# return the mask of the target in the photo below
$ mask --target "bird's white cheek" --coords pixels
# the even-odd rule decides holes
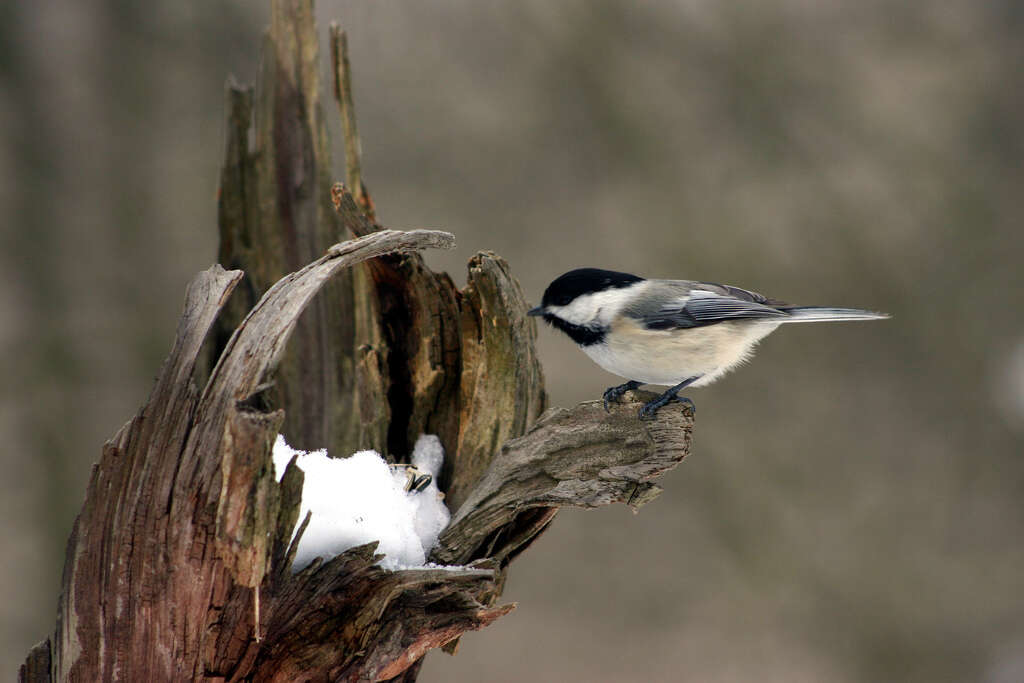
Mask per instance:
[[[625,288],[618,288],[580,296],[565,306],[549,306],[547,311],[572,324],[582,326],[609,326],[630,296],[635,293],[635,289]]]
[[[599,307],[594,305],[594,302],[591,297],[580,297],[569,305],[561,306],[549,306],[547,310],[568,323],[575,325],[584,326],[594,323],[600,311]]]

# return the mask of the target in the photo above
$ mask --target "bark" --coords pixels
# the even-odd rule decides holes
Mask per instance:
[[[638,391],[606,413],[598,401],[549,411],[535,343],[536,325],[508,263],[490,251],[470,259],[466,287],[457,289],[448,274],[431,272],[417,251],[454,246],[453,236],[440,231],[383,229],[356,169],[357,197],[340,184],[329,188],[329,146],[320,113],[316,37],[311,0],[274,0],[259,89],[230,86],[228,138],[220,198],[221,259],[234,270],[214,266],[191,282],[174,343],[146,405],[104,446],[68,543],[56,631],[31,651],[20,672],[20,681],[111,680],[310,681],[415,680],[425,652],[441,646],[451,650],[461,633],[488,625],[514,608],[498,603],[510,562],[548,526],[562,505],[589,507],[621,501],[637,509],[660,492],[651,480],[680,461],[689,451],[693,417],[679,405],[666,406],[651,423],[637,420]],[[297,520],[304,474],[292,462],[278,484],[269,453],[280,430],[299,448],[327,448],[335,457],[372,447],[402,461],[421,432],[439,435],[447,453],[440,485],[454,514],[430,560],[455,567],[385,571],[372,543],[291,572],[292,559],[307,520]],[[347,108],[346,149],[359,161],[344,33],[333,28],[332,57],[339,101]],[[259,124],[248,148],[253,117]]]

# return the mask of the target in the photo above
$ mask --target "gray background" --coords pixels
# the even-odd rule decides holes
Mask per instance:
[[[366,178],[387,226],[448,228],[460,241],[455,254],[430,254],[429,262],[464,281],[464,262],[479,248],[506,256],[532,300],[558,273],[582,265],[733,283],[793,301],[874,308],[895,314],[886,323],[789,326],[765,341],[756,360],[715,386],[690,392],[699,407],[693,455],[664,481],[665,494],[635,517],[626,508],[564,513],[512,571],[506,594],[520,609],[483,632],[465,637],[457,657],[431,654],[421,680],[908,681],[1024,681],[1024,459],[1024,333],[1021,220],[1024,95],[1021,86],[1023,12],[1015,2],[612,0],[349,0],[319,3],[320,20],[340,18],[349,31]],[[11,673],[29,646],[52,630],[64,544],[101,445],[140,405],[170,344],[187,281],[216,257],[215,196],[223,146],[224,78],[255,79],[267,3],[82,0],[17,1],[0,4],[0,435],[0,670]],[[590,399],[615,382],[551,330],[542,330],[540,348],[554,405]]]

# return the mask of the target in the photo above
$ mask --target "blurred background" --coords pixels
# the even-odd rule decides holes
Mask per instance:
[[[505,597],[520,608],[487,630],[464,637],[458,656],[429,655],[422,681],[1022,681],[1024,672],[1024,252],[1021,197],[1024,180],[1024,12],[1019,2],[834,0],[721,3],[710,0],[319,1],[323,47],[331,18],[349,30],[365,177],[386,226],[444,228],[457,234],[459,250],[427,258],[463,282],[465,262],[478,249],[494,249],[510,262],[532,300],[562,271],[583,265],[736,284],[795,302],[863,307],[891,312],[888,323],[789,326],[765,341],[755,361],[712,387],[692,391],[698,412],[693,455],[661,481],[666,492],[635,516],[625,508],[562,512],[552,527],[513,567]],[[0,672],[12,673],[29,648],[52,631],[65,543],[101,445],[143,402],[171,342],[187,281],[216,258],[216,187],[223,150],[224,79],[255,80],[269,2],[92,0],[0,3],[0,468]],[[592,399],[618,380],[598,369],[562,336],[544,328],[539,340],[553,405]],[[335,164],[341,177],[340,135],[335,134]],[[337,134],[337,112],[324,109]]]

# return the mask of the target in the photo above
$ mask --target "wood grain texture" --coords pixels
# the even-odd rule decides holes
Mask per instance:
[[[318,258],[330,245],[350,237],[344,217],[331,209],[330,194],[332,179],[331,147],[324,119],[319,47],[312,0],[271,0],[271,21],[263,46],[259,81],[254,89],[228,82],[227,144],[219,194],[220,264],[245,271],[245,278],[217,325],[207,370],[211,368],[233,331],[265,292],[279,279]],[[276,385],[265,397],[271,407],[290,406],[282,429],[291,443],[305,450],[327,446],[333,452],[350,452],[363,440],[358,410],[353,410],[357,348],[373,340],[360,338],[354,325],[354,273],[345,270],[324,287],[297,323],[300,330],[291,349],[281,358]]]
[[[194,279],[187,290],[185,307],[172,350],[163,366],[146,406],[104,446],[101,460],[93,469],[83,509],[76,521],[69,540],[53,653],[54,680],[102,680],[123,666],[125,657],[132,660],[132,670],[144,673],[173,671],[177,658],[172,648],[154,647],[154,643],[168,643],[167,620],[159,604],[167,599],[167,586],[175,560],[164,551],[177,467],[199,397],[190,379],[197,353],[216,314],[242,274],[215,266]]]
[[[459,509],[504,442],[525,433],[547,405],[542,371],[535,347],[537,330],[534,319],[526,316],[529,305],[507,262],[492,252],[482,252],[473,257],[468,265],[467,284],[460,297],[461,357],[458,440],[455,447],[456,458],[449,461],[444,477],[449,505],[453,511]]]
[[[49,683],[51,679],[51,645],[50,640],[46,639],[32,648],[28,654],[25,662],[19,667],[18,679],[19,683]]]
[[[420,569],[389,572],[375,565],[374,544],[354,548],[326,562],[316,561],[293,577],[269,598],[266,610],[269,616],[264,641],[250,644],[254,652],[251,678],[256,681],[332,680],[388,680],[401,674],[430,648],[437,647],[468,630],[482,628],[512,610],[512,605],[492,608],[482,606],[471,596],[487,591],[492,585],[495,571],[487,566],[459,569]]]
[[[653,499],[661,490],[651,480],[680,463],[690,450],[693,424],[692,413],[681,404],[670,404],[659,411],[657,421],[638,421],[637,411],[644,401],[656,396],[647,392],[628,392],[623,403],[612,404],[607,414],[600,400],[583,403],[571,409],[554,408],[546,412],[527,434],[504,444],[442,534],[430,560],[440,563],[461,564],[484,556],[503,563],[516,555],[552,520],[554,510],[565,505],[588,508],[620,502],[636,509]]]
[[[387,436],[387,451],[393,459],[407,456],[420,433],[438,434],[448,453],[458,453],[459,465],[456,469],[453,458],[446,461],[441,479],[450,506],[456,509],[503,441],[523,434],[547,406],[543,375],[535,347],[536,321],[525,315],[529,307],[507,261],[492,252],[480,252],[467,263],[467,286],[460,291],[446,273],[433,273],[417,253],[378,259],[364,266],[367,287],[356,305],[360,336],[378,340],[361,348],[360,403],[372,397],[386,397],[386,409],[391,418]],[[336,182],[331,196],[340,215],[350,217],[359,214],[353,197],[345,186]],[[356,234],[368,234],[384,228],[365,219],[349,223]]]
[[[362,180],[361,163],[361,144],[358,131],[352,92],[352,72],[348,55],[347,35],[337,23],[332,22],[329,27],[332,80],[335,100],[340,111],[345,153],[345,180],[362,212],[371,221],[376,221],[375,208]]]

